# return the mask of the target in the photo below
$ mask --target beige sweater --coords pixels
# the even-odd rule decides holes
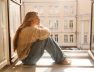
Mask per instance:
[[[17,46],[17,53],[20,60],[21,60],[25,59],[28,55],[31,49],[32,42],[34,42],[39,39],[40,40],[42,40],[48,38],[50,34],[50,32],[47,28],[40,26],[36,26],[34,27],[27,27],[25,28],[20,32]]]

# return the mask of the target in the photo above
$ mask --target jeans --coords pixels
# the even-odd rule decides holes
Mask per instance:
[[[64,55],[60,49],[60,48],[56,42],[52,39],[50,37],[44,40],[39,40],[33,43],[32,46],[31,50],[28,56],[27,55],[27,59],[26,57],[23,61],[22,59],[23,64],[28,64],[28,65],[32,64],[36,64],[36,63],[40,58],[43,54],[45,49],[51,56],[53,60],[57,63],[58,63],[64,60],[65,59]]]

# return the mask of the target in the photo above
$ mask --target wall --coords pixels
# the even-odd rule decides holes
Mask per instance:
[[[0,69],[6,65],[9,64],[9,49],[8,36],[8,20],[7,7],[7,1],[5,0],[0,0]]]

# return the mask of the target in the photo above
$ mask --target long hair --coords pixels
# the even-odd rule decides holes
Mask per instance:
[[[14,38],[13,42],[14,50],[14,52],[17,48],[17,44],[19,36],[20,33],[22,29],[31,25],[32,23],[32,22],[37,15],[37,13],[35,12],[28,12],[25,17],[23,22],[22,25],[19,26],[18,30],[17,30],[15,35]]]

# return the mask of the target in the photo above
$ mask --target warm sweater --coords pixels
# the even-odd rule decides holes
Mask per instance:
[[[21,30],[21,32],[20,32],[17,44],[17,53],[20,60],[21,60],[25,59],[28,55],[30,51],[31,49],[32,51],[32,47],[31,47],[33,42],[37,41],[39,38],[39,40],[43,40],[49,37],[50,33],[50,31],[48,29],[41,26],[37,26],[33,27],[27,27]]]

